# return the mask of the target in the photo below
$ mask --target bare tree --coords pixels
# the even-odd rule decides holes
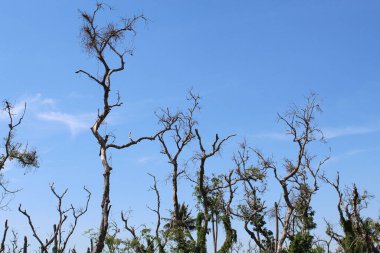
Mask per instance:
[[[38,159],[37,152],[33,149],[29,149],[27,143],[25,146],[21,143],[15,141],[15,133],[17,128],[21,125],[25,115],[26,109],[26,103],[21,112],[18,116],[15,109],[13,104],[6,100],[3,103],[3,107],[2,109],[8,119],[7,129],[6,135],[3,143],[0,147],[1,152],[0,155],[0,186],[1,190],[0,197],[0,209],[5,209],[13,197],[9,197],[20,190],[10,190],[7,185],[7,181],[5,180],[3,172],[6,167],[7,162],[16,161],[20,166],[25,168],[38,167]],[[5,245],[7,234],[9,228],[8,223],[8,219],[4,223],[4,228],[3,235],[1,239],[0,249],[0,253],[4,253],[6,249]]]
[[[169,163],[172,167],[171,179],[172,181],[173,208],[169,223],[169,229],[173,232],[178,247],[185,247],[184,236],[185,230],[189,230],[188,229],[182,219],[187,215],[180,211],[187,209],[184,204],[180,205],[178,197],[178,185],[179,177],[186,171],[180,167],[179,160],[185,148],[194,138],[194,127],[198,124],[194,117],[194,113],[199,109],[199,103],[200,97],[194,94],[190,91],[188,94],[187,100],[192,104],[184,111],[172,113],[169,109],[162,110],[162,115],[159,116],[159,122],[163,128],[167,129],[171,128],[170,131],[162,132],[157,136],[162,148],[161,153],[167,157]],[[187,252],[186,249],[179,249],[185,252]],[[190,236],[190,233],[186,233]]]
[[[25,168],[38,167],[38,159],[37,152],[33,149],[29,149],[28,144],[24,145],[21,143],[15,141],[15,133],[16,129],[20,126],[24,118],[26,110],[26,105],[25,103],[23,109],[19,115],[16,114],[14,106],[8,101],[4,101],[3,111],[7,115],[8,119],[8,130],[6,135],[4,138],[4,143],[0,147],[1,152],[0,155],[0,187],[2,191],[0,198],[0,209],[6,208],[10,200],[10,199],[6,200],[8,195],[17,192],[17,190],[10,190],[7,186],[7,182],[4,178],[3,173],[7,162],[11,161],[15,161],[21,166]]]
[[[261,196],[266,190],[267,171],[260,168],[249,165],[250,161],[250,152],[252,149],[248,147],[246,140],[240,144],[240,147],[233,159],[236,165],[236,172],[242,183],[244,195],[243,202],[239,204],[237,210],[233,215],[241,219],[244,223],[244,228],[261,252],[269,253],[270,252],[274,252],[275,246],[275,238],[278,238],[278,221],[276,216],[275,218],[275,236],[271,229],[268,229],[266,225],[267,217],[273,217],[273,213],[271,211],[266,205],[265,201],[262,200]],[[277,215],[277,202],[274,205],[274,211]]]
[[[6,220],[4,224],[4,228],[3,235],[1,240],[0,249],[0,253],[3,253],[5,250],[5,243],[7,235],[8,230],[9,228],[8,224],[8,220]]]
[[[102,215],[95,247],[93,248],[92,253],[99,253],[103,250],[109,224],[110,202],[110,177],[112,168],[109,161],[109,149],[125,149],[145,140],[153,140],[172,127],[170,123],[162,130],[151,136],[141,137],[137,139],[133,139],[131,133],[129,137],[129,141],[123,144],[116,144],[116,138],[113,134],[106,131],[101,131],[102,126],[106,124],[106,119],[114,108],[122,106],[121,98],[117,91],[115,101],[111,101],[112,78],[114,74],[125,70],[125,57],[132,54],[132,50],[123,47],[123,39],[130,34],[135,35],[134,27],[139,20],[146,20],[144,16],[140,15],[129,18],[123,18],[117,24],[111,23],[102,26],[97,23],[97,17],[100,11],[107,6],[99,2],[92,13],[81,12],[84,24],[81,31],[83,46],[90,54],[96,58],[103,68],[102,74],[94,75],[84,70],[80,69],[76,73],[84,74],[102,88],[102,95],[103,107],[98,110],[98,116],[91,129],[93,135],[97,141],[100,149],[99,154],[103,169],[103,191],[101,205]],[[115,61],[115,58],[118,63],[116,67],[112,67],[110,63]]]
[[[215,177],[210,180],[206,174],[206,164],[207,160],[217,154],[220,150],[223,144],[229,139],[236,135],[230,135],[225,138],[221,139],[217,133],[211,146],[211,150],[207,152],[198,129],[195,129],[195,132],[199,148],[199,152],[194,158],[199,161],[199,168],[197,172],[197,176],[196,187],[202,207],[202,213],[199,214],[197,220],[197,248],[198,252],[207,252],[206,247],[206,234],[208,230],[208,226],[211,216],[214,252],[217,252],[217,246],[219,215],[220,210],[224,213],[223,218],[223,222],[226,229],[226,240],[222,247],[222,251],[232,245],[233,237],[233,232],[230,226],[230,208],[233,197],[234,190],[231,186],[237,182],[232,182],[231,176],[233,172],[231,171],[228,175],[223,177],[225,181]],[[224,202],[224,189],[229,189],[230,196],[227,202]],[[222,183],[226,181],[226,185]]]
[[[153,175],[149,174],[153,180],[153,184],[149,189],[154,192],[156,196],[156,207],[154,208],[147,206],[149,210],[155,213],[157,218],[154,233],[151,233],[151,229],[147,229],[144,225],[139,227],[136,227],[129,224],[129,218],[127,213],[121,212],[121,218],[124,223],[124,227],[129,233],[132,237],[132,240],[127,240],[127,244],[129,245],[130,249],[137,253],[151,253],[155,252],[162,253],[166,253],[165,249],[168,239],[168,237],[161,228],[161,219],[162,221],[161,212],[161,200],[160,193],[157,186],[157,178]]]
[[[253,172],[257,175],[253,177],[247,177],[245,172],[239,174],[244,177],[247,200],[247,206],[240,210],[245,214],[241,215],[245,221],[245,229],[262,251],[281,253],[287,239],[292,239],[298,228],[303,235],[307,235],[308,231],[312,228],[311,223],[313,213],[310,208],[310,203],[312,197],[318,189],[318,178],[322,165],[329,159],[326,158],[316,163],[312,160],[316,157],[312,155],[308,149],[310,143],[320,138],[323,142],[323,134],[317,126],[315,122],[315,114],[321,109],[314,94],[307,98],[307,104],[303,107],[293,106],[290,111],[283,116],[278,114],[279,120],[287,125],[287,132],[291,137],[297,148],[296,158],[294,160],[286,158],[281,169],[272,158],[266,158],[258,149],[252,149],[258,159],[258,167],[253,167],[249,170],[250,174]],[[259,178],[256,173],[261,172],[265,175],[272,171],[275,179],[281,188],[281,201],[274,203],[273,215],[275,219],[275,229],[274,233],[269,229],[265,227],[265,216],[268,211],[266,205],[258,196],[258,187],[253,184]],[[248,160],[243,156],[240,163],[245,164]],[[259,236],[265,237],[264,244]],[[248,228],[248,224],[252,225],[253,230]]]
[[[163,234],[161,230],[161,200],[160,193],[157,186],[157,180],[155,176],[151,174],[149,174],[153,179],[153,186],[150,187],[150,190],[155,192],[156,198],[156,208],[152,208],[148,206],[148,208],[156,214],[157,218],[156,223],[155,234],[154,241],[155,239],[157,245],[155,248],[157,248],[159,253],[163,253],[165,252],[165,248],[167,241],[166,235]],[[157,251],[156,249],[154,250]]]
[[[85,207],[80,209],[76,208],[72,205],[68,208],[64,209],[62,206],[63,199],[67,192],[67,188],[62,194],[58,194],[55,189],[54,184],[50,186],[51,191],[56,198],[58,203],[57,205],[58,219],[57,223],[53,225],[53,234],[49,238],[43,239],[37,232],[35,225],[34,225],[31,217],[26,210],[22,210],[21,203],[18,209],[20,213],[24,215],[27,219],[34,238],[39,242],[41,253],[47,253],[51,245],[53,245],[53,253],[62,253],[66,250],[69,240],[73,234],[76,228],[79,218],[87,212],[91,194],[84,186],[84,189],[87,193],[87,198],[86,202]],[[72,223],[65,229],[63,229],[63,226],[69,217],[69,213],[71,213]]]
[[[327,234],[337,243],[344,252],[351,253],[370,253],[368,252],[375,253],[380,252],[380,223],[369,218],[364,218],[361,213],[363,209],[366,209],[368,205],[368,200],[372,197],[365,190],[364,193],[360,194],[355,184],[354,184],[352,188],[347,188],[346,192],[341,190],[340,183],[340,177],[338,172],[335,182],[330,180],[326,176],[322,176],[323,180],[334,188],[338,196],[338,201],[337,208],[339,215],[340,224],[343,233],[342,235],[335,231],[331,223],[327,223]]]

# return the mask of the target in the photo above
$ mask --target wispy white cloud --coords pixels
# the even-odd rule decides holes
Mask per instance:
[[[146,164],[153,161],[157,160],[157,156],[144,156],[137,159],[138,163],[145,164]]]
[[[67,113],[59,112],[54,112],[50,111],[52,112],[44,112],[37,114],[37,117],[41,120],[42,120],[50,122],[54,122],[62,124],[68,128],[71,134],[75,135],[85,130],[88,130],[91,125],[91,120],[94,116],[90,114],[83,114],[75,115]]]
[[[26,106],[27,111],[31,111],[40,110],[38,109],[42,107],[45,108],[51,108],[56,104],[56,100],[55,99],[43,97],[41,93],[36,94],[36,95],[21,99],[16,103],[13,105],[13,109],[12,113],[17,117],[17,116],[21,116]],[[6,111],[2,110],[0,112],[0,120],[5,121],[3,120],[8,120],[8,115]]]
[[[88,113],[74,114],[67,113],[57,109],[57,100],[52,98],[46,97],[39,93],[38,94],[21,99],[14,105],[13,112],[16,116],[20,116],[22,114],[26,103],[27,111],[27,117],[29,117],[47,122],[53,122],[58,123],[67,127],[70,132],[70,134],[75,135],[83,131],[88,129],[91,125],[92,120],[94,119],[94,115]],[[0,113],[0,121],[8,121],[8,116],[5,111],[1,110]]]
[[[56,100],[55,99],[43,97],[40,93],[39,93],[34,96],[30,98],[27,100],[25,101],[29,104],[49,106],[54,106],[56,104]]]
[[[380,150],[380,148],[370,148],[368,149],[356,149],[350,150],[344,153],[337,155],[333,156],[330,158],[330,162],[334,162],[339,161],[345,159],[346,159],[349,157],[373,152],[378,151]]]
[[[280,141],[289,140],[290,136],[285,133],[275,132],[263,132],[265,133],[252,134],[248,136],[257,139],[267,139],[271,140]]]
[[[91,122],[94,117],[94,115],[88,113],[72,114],[56,110],[57,101],[55,99],[44,97],[40,94],[37,94],[29,99],[27,103],[31,108],[32,112],[37,119],[42,120],[48,122],[54,122],[63,125],[69,129],[71,135],[75,135],[89,129]]]
[[[13,109],[12,113],[15,115],[20,115],[22,114],[25,107],[25,102],[18,102],[17,104],[13,105]],[[2,121],[10,119],[8,114],[4,109],[2,103],[1,107],[2,106],[0,113],[0,120]]]
[[[337,128],[327,128],[323,129],[323,131],[325,138],[330,139],[347,136],[360,135],[374,133],[380,131],[380,127],[364,126],[357,126],[353,127],[351,126],[347,126],[349,127]]]

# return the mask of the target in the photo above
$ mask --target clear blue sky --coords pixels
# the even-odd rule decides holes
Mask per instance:
[[[135,55],[127,60],[127,70],[114,80],[114,88],[119,90],[126,105],[112,116],[109,127],[123,140],[131,130],[135,136],[152,133],[157,127],[154,111],[163,106],[182,107],[187,89],[193,87],[202,97],[202,111],[198,116],[201,131],[210,136],[216,132],[225,135],[236,132],[239,136],[229,142],[216,166],[232,166],[230,159],[239,142],[245,137],[250,145],[261,148],[268,155],[273,154],[279,161],[292,152],[283,137],[284,127],[276,123],[276,113],[285,111],[291,103],[302,103],[304,96],[312,92],[318,93],[322,101],[323,112],[317,120],[329,139],[327,144],[318,149],[321,155],[331,152],[332,158],[325,168],[332,177],[338,169],[342,173],[342,185],[357,182],[360,189],[365,189],[379,197],[380,131],[380,24],[380,1],[200,1],[105,1],[116,9],[114,13],[115,17],[143,13],[151,20],[145,25],[140,25],[133,43]],[[79,29],[81,24],[78,9],[91,10],[96,1],[29,1],[5,0],[0,7],[0,74],[1,99],[9,99],[16,103],[28,102],[27,117],[18,132],[18,138],[27,141],[39,151],[41,167],[25,176],[19,168],[11,164],[6,174],[13,187],[24,187],[11,204],[13,211],[0,214],[11,218],[11,225],[24,235],[26,220],[15,211],[19,203],[29,210],[42,232],[49,229],[55,218],[51,216],[55,203],[48,187],[50,182],[55,182],[58,190],[70,187],[67,201],[82,204],[85,196],[81,189],[84,184],[93,192],[91,210],[81,222],[77,237],[86,229],[98,226],[101,179],[101,170],[96,144],[89,130],[100,103],[100,90],[83,76],[73,74],[79,68],[96,72],[97,64],[80,47]],[[150,172],[158,176],[163,194],[169,194],[170,187],[164,182],[171,170],[161,155],[157,144],[146,143],[126,151],[113,153],[114,172],[112,182],[113,217],[118,220],[120,210],[135,209],[132,222],[138,224],[151,219],[151,214],[145,204],[153,200],[153,193],[147,191],[150,178],[145,173]],[[323,187],[314,203],[319,221],[335,219],[336,194],[329,188]],[[380,203],[378,198],[372,201],[368,214],[378,217]],[[4,119],[0,116],[2,136],[5,129]],[[190,192],[182,197],[186,200],[192,199]]]

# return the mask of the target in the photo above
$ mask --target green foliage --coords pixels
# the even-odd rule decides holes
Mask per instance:
[[[288,253],[313,253],[316,251],[313,251],[313,244],[312,246],[313,241],[313,237],[309,234],[303,234],[299,232],[292,238],[291,239],[291,244],[290,242]]]
[[[272,251],[274,248],[274,238],[272,230],[271,230],[266,227],[266,222],[265,218],[267,214],[265,205],[263,201],[257,195],[255,191],[249,193],[249,201],[245,204],[239,205],[238,207],[245,221],[252,226],[252,233],[259,233],[263,236],[261,240],[261,243],[268,252]]]
[[[254,181],[261,181],[265,180],[266,176],[267,176],[266,173],[262,172],[264,171],[256,167],[252,166],[249,166],[251,167],[245,169],[243,173],[245,174],[243,176],[248,179],[250,179]]]
[[[207,253],[206,240],[207,231],[205,230],[203,225],[204,221],[204,216],[202,212],[199,212],[197,216],[196,222],[197,238],[197,243],[196,248],[197,252],[202,253]]]
[[[175,212],[171,211],[171,219],[165,219],[169,222],[164,225],[165,232],[170,240],[175,242],[171,247],[171,252],[186,253],[194,252],[196,247],[196,242],[192,239],[191,232],[196,229],[196,219],[193,218],[190,211],[185,203],[182,203],[180,207],[179,214],[176,221],[174,218],[174,213]]]
[[[231,223],[231,219],[229,215],[225,215],[221,217],[223,222],[224,227],[226,236],[225,240],[218,253],[226,253],[230,252],[231,248],[232,248],[233,244],[237,242],[237,234],[236,230],[233,229]]]
[[[330,224],[328,225],[326,233],[338,243],[343,251],[347,253],[380,253],[380,224],[372,219],[363,217],[360,211],[367,207],[367,202],[368,196],[366,192],[360,195],[355,185],[352,190],[346,192],[346,198],[344,199],[339,187],[339,178],[338,176],[336,184],[329,182],[337,191],[339,198],[338,210],[340,217],[340,225],[344,234],[340,235],[335,232]]]

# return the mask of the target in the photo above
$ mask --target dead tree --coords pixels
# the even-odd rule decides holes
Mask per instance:
[[[206,174],[206,161],[218,153],[225,141],[236,135],[230,135],[222,139],[220,139],[217,133],[211,146],[211,150],[208,152],[204,146],[201,136],[198,129],[195,129],[195,133],[198,143],[199,151],[195,158],[199,163],[199,168],[197,172],[197,176],[196,187],[202,207],[202,211],[197,218],[197,252],[207,252],[206,241],[206,235],[208,230],[208,226],[211,216],[213,236],[214,252],[217,252],[218,222],[219,215],[218,214],[222,207],[223,214],[223,222],[226,229],[226,238],[233,240],[232,229],[230,226],[230,207],[233,197],[234,190],[232,188],[233,183],[231,178],[232,172],[227,176],[225,177],[227,184],[223,184],[223,181],[216,178],[209,180]],[[224,202],[224,198],[223,189],[227,189],[229,189],[230,197],[226,204]],[[232,247],[231,241],[226,241],[222,247],[222,252],[230,243]],[[217,200],[222,201],[218,204],[212,200]],[[208,182],[213,180],[213,183]],[[214,198],[211,196],[216,195]]]
[[[0,187],[2,191],[0,198],[0,209],[5,208],[8,204],[10,200],[6,201],[7,195],[17,192],[17,190],[11,190],[7,187],[7,183],[4,178],[3,173],[7,162],[15,161],[22,167],[27,168],[38,167],[38,159],[37,152],[33,149],[29,149],[27,143],[25,146],[21,143],[15,141],[15,133],[16,129],[20,126],[24,118],[26,110],[26,103],[20,115],[16,115],[14,106],[8,101],[4,101],[3,111],[4,111],[8,118],[8,130],[6,135],[4,138],[4,143],[0,147],[1,152],[0,157]]]
[[[161,253],[165,253],[165,248],[167,241],[167,237],[162,233],[161,228],[161,218],[162,220],[161,213],[161,200],[160,193],[157,186],[157,180],[155,176],[150,174],[149,174],[153,179],[153,186],[150,187],[150,190],[155,192],[156,198],[156,208],[152,208],[148,206],[148,208],[156,214],[157,218],[156,222],[156,226],[154,236],[154,241],[155,239],[157,245],[155,248],[155,252]]]
[[[33,149],[29,149],[28,144],[24,145],[21,143],[15,141],[15,133],[17,128],[21,125],[25,115],[26,109],[26,104],[24,104],[24,108],[19,115],[16,114],[14,106],[10,102],[5,100],[3,103],[3,107],[2,109],[8,118],[8,129],[5,137],[4,138],[4,143],[0,147],[0,187],[2,191],[0,195],[0,209],[5,209],[8,205],[12,198],[8,197],[19,190],[10,190],[7,185],[7,182],[4,178],[3,171],[6,167],[7,162],[16,161],[21,167],[26,168],[38,167],[38,159],[37,152]],[[4,224],[4,228],[3,235],[0,246],[0,253],[5,252],[5,243],[9,227],[8,224],[8,220],[6,220]]]
[[[169,223],[169,230],[173,232],[177,243],[180,247],[185,246],[184,230],[187,230],[186,225],[183,221],[183,217],[181,217],[181,209],[186,207],[180,205],[178,197],[178,183],[179,177],[186,171],[180,167],[179,160],[185,148],[194,138],[194,127],[196,126],[197,122],[194,117],[194,113],[199,109],[199,104],[200,96],[193,94],[190,90],[187,100],[191,102],[191,105],[184,111],[173,113],[168,109],[162,111],[162,115],[159,116],[159,122],[165,130],[171,128],[170,131],[163,132],[157,136],[162,148],[161,153],[167,157],[168,163],[172,166],[171,181],[172,179],[173,208]]]
[[[262,200],[261,195],[265,193],[266,189],[266,183],[267,175],[266,171],[260,168],[250,165],[250,152],[252,149],[248,147],[246,140],[240,144],[240,148],[234,156],[233,159],[236,165],[236,173],[242,184],[244,194],[244,198],[242,203],[238,205],[237,211],[232,214],[243,221],[245,230],[262,253],[271,253],[275,251],[275,238],[278,238],[278,221],[276,216],[275,218],[275,230],[277,233],[275,235],[271,229],[268,229],[266,225],[267,221],[266,217],[270,217],[273,216],[270,209],[266,205],[265,201]],[[275,203],[274,213],[277,214],[277,203]]]
[[[53,225],[53,234],[49,238],[43,239],[37,232],[35,225],[33,222],[31,217],[26,210],[22,210],[21,203],[18,209],[20,213],[24,215],[27,218],[29,226],[32,231],[33,237],[39,242],[41,253],[48,253],[49,247],[53,245],[52,251],[55,253],[63,253],[67,248],[69,240],[73,234],[76,228],[79,218],[87,212],[91,194],[84,186],[87,196],[85,207],[80,209],[76,208],[72,205],[68,208],[64,209],[62,206],[63,199],[67,192],[67,188],[62,194],[58,194],[55,189],[54,185],[51,185],[50,188],[53,194],[56,198],[58,203],[57,204],[58,219],[57,223]],[[64,230],[63,226],[69,217],[70,213],[71,213],[72,224],[65,228]],[[24,250],[26,251],[27,243],[25,240],[24,246]]]
[[[165,248],[168,240],[167,235],[161,229],[161,219],[162,221],[161,212],[161,200],[160,193],[157,186],[157,180],[155,176],[149,174],[153,179],[153,184],[149,189],[154,192],[156,196],[156,207],[154,208],[148,206],[148,209],[155,213],[157,218],[154,233],[151,233],[151,229],[145,229],[144,225],[142,229],[138,229],[138,228],[129,224],[129,218],[127,214],[121,211],[121,218],[124,223],[124,227],[129,233],[132,237],[132,239],[127,241],[131,249],[132,250],[137,253],[152,253],[156,252],[160,253],[164,253],[166,252]]]
[[[7,224],[5,224],[5,228],[1,242],[0,248],[0,252],[3,253],[7,252],[8,253],[23,253],[21,252],[27,253],[27,249],[28,245],[26,239],[26,237],[24,237],[24,243],[23,247],[19,248],[18,241],[18,233],[13,230],[12,231],[12,239],[9,240],[10,244],[11,245],[6,245],[5,243],[7,232],[9,228]]]
[[[5,251],[5,243],[7,235],[8,230],[9,228],[8,224],[8,220],[6,220],[4,224],[4,228],[3,235],[1,240],[0,249],[0,253],[4,253]]]
[[[283,116],[279,114],[279,120],[285,124],[287,128],[287,133],[292,137],[292,141],[296,144],[296,156],[294,160],[286,158],[282,167],[278,166],[276,162],[271,158],[266,158],[258,149],[252,149],[258,159],[258,163],[257,167],[251,167],[248,174],[260,172],[266,177],[269,172],[273,172],[274,177],[281,189],[281,202],[274,203],[275,232],[265,227],[265,216],[269,210],[265,203],[259,197],[260,192],[254,184],[257,179],[257,175],[253,177],[249,177],[244,173],[240,174],[246,179],[244,180],[246,189],[247,205],[240,210],[245,214],[241,216],[245,222],[245,228],[247,232],[263,252],[274,252],[278,253],[282,252],[285,243],[287,239],[292,239],[297,230],[296,226],[298,223],[301,233],[307,233],[310,229],[309,223],[312,216],[310,209],[310,203],[312,197],[318,189],[318,178],[322,166],[329,158],[322,159],[320,162],[314,162],[315,156],[311,155],[308,149],[310,143],[319,139],[323,141],[323,134],[317,126],[315,122],[315,115],[320,109],[315,94],[307,98],[307,104],[302,108],[295,106],[287,113]],[[252,230],[247,226],[252,224]]]
[[[123,40],[129,34],[135,35],[134,28],[137,22],[146,18],[142,15],[135,16],[131,18],[122,18],[118,24],[110,23],[102,26],[97,23],[97,16],[100,11],[104,9],[105,5],[98,3],[95,10],[92,13],[80,12],[84,23],[82,27],[81,33],[83,45],[90,55],[94,56],[103,68],[103,73],[96,75],[81,69],[76,72],[84,75],[101,87],[102,91],[103,108],[99,109],[97,118],[91,128],[92,133],[99,145],[99,154],[103,169],[103,191],[101,205],[101,219],[99,227],[99,232],[96,240],[96,244],[91,253],[99,253],[103,250],[109,224],[110,202],[110,177],[112,168],[109,161],[109,149],[125,149],[145,140],[154,140],[161,134],[171,127],[171,124],[166,125],[166,128],[151,136],[147,136],[133,139],[131,133],[129,137],[129,141],[124,144],[115,144],[116,138],[113,134],[101,130],[112,110],[122,105],[121,98],[117,92],[115,101],[111,101],[111,97],[112,79],[113,75],[125,69],[125,57],[132,54],[131,49],[122,48]],[[115,61],[115,58],[118,63],[116,67],[112,67],[110,63]]]
[[[10,241],[11,245],[9,246],[8,247],[8,252],[11,253],[20,253],[24,250],[21,248],[19,250],[18,241],[18,233],[13,230],[12,231],[13,238]]]
[[[329,180],[326,176],[322,176],[323,180],[334,188],[338,196],[338,201],[337,208],[339,215],[340,224],[343,233],[342,235],[335,231],[331,223],[327,223],[327,233],[340,247],[344,252],[351,253],[376,253],[380,252],[380,223],[370,218],[364,218],[361,213],[363,209],[367,208],[368,204],[368,201],[371,197],[365,190],[363,194],[360,194],[355,184],[344,192],[340,186],[340,178],[338,172],[335,182]]]
[[[232,169],[228,174],[224,176],[225,186],[222,185],[218,187],[217,191],[221,197],[222,206],[221,204],[219,214],[221,220],[223,224],[225,234],[225,238],[220,248],[216,250],[218,235],[217,228],[216,231],[214,243],[214,252],[221,253],[227,253],[231,251],[234,245],[237,241],[237,232],[232,226],[232,217],[233,219],[232,212],[233,214],[232,207],[232,202],[234,198],[235,193],[237,189],[236,183],[240,180],[236,179],[233,179],[232,176],[234,172]],[[226,194],[223,189],[225,187],[229,187]],[[215,222],[216,229],[219,223]]]

